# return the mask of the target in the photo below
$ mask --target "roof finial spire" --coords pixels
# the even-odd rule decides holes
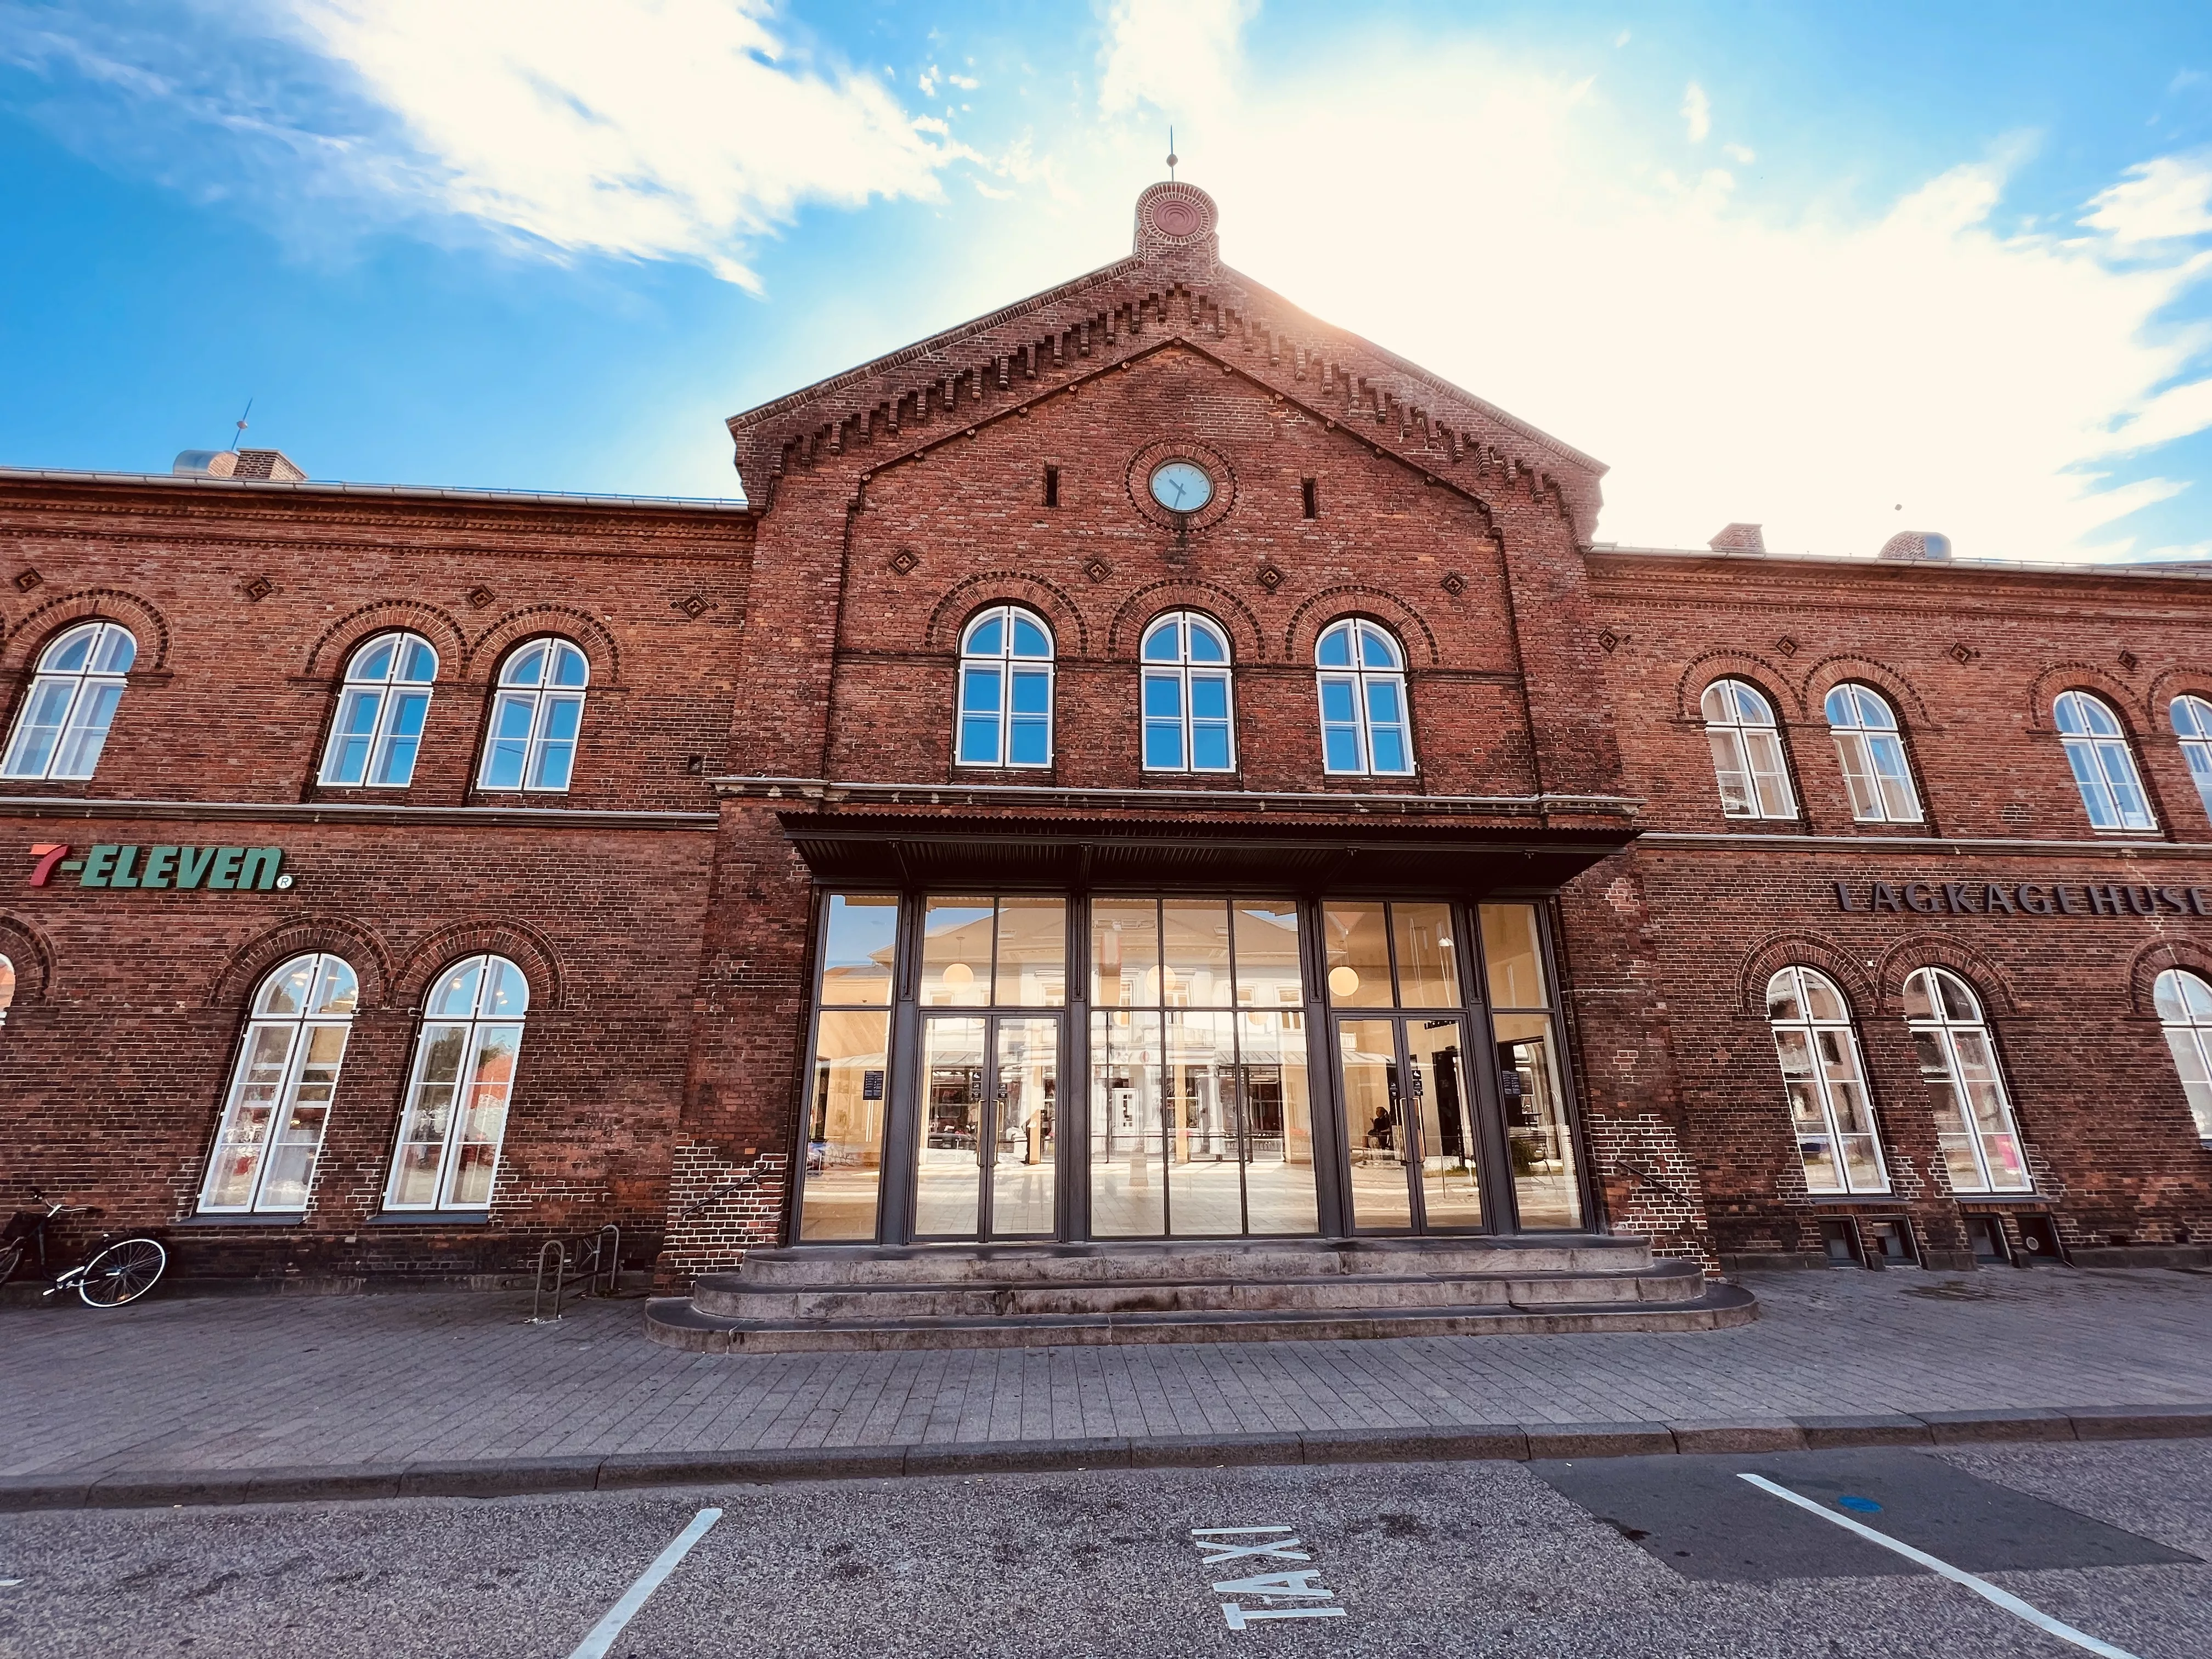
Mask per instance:
[[[1176,168],[1179,159],[1175,151],[1174,129],[1170,125],[1170,151],[1165,160],[1170,170],[1170,182],[1174,179]]]

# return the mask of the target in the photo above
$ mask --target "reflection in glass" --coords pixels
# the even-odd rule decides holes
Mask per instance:
[[[1095,1007],[1127,1007],[1157,1004],[1159,958],[1158,908],[1155,900],[1097,896],[1091,902],[1091,1002]]]
[[[981,1171],[985,1149],[985,1021],[979,1018],[939,1017],[923,1021],[923,1097],[917,1127],[917,1177],[915,1231],[921,1237],[976,1237],[981,1231]]]
[[[888,1006],[890,1003],[899,901],[894,895],[836,895],[829,899],[825,927],[820,1001],[830,1006]]]
[[[1394,1019],[1349,1019],[1340,1022],[1338,1031],[1346,1121],[1352,1142],[1350,1175],[1354,1226],[1360,1230],[1409,1228],[1413,1223],[1407,1164],[1412,1154],[1401,1107]]]
[[[1459,1006],[1461,1000],[1457,961],[1449,905],[1394,903],[1390,908],[1396,958],[1400,1006],[1411,1008]]]
[[[1054,896],[1010,896],[999,900],[994,1004],[999,1006],[1060,1007],[1066,1000],[1066,900]]]
[[[1247,1009],[1303,1009],[1304,996],[1296,905],[1288,901],[1239,900],[1233,908],[1237,1006]]]
[[[877,1236],[890,1014],[878,1010],[823,1010],[818,1016],[808,1127],[800,1237],[805,1242],[872,1242]]]
[[[1574,1230],[1582,1226],[1582,1211],[1574,1147],[1548,1014],[1500,1012],[1492,1016],[1504,1115],[1519,1224],[1525,1230]]]
[[[1814,1192],[1886,1192],[1887,1182],[1848,1006],[1834,984],[1814,969],[1790,966],[1773,975],[1768,988],[1769,1012],[1792,1123],[1796,1134],[1808,1190]]]
[[[1923,968],[1908,977],[1903,999],[1917,1060],[1933,1100],[1940,1146],[1954,1191],[2027,1192],[2033,1184],[1979,1003],[1965,981],[1942,969]]]
[[[992,1174],[990,1231],[994,1237],[1050,1235],[1054,1226],[1059,1022],[1053,1018],[1003,1018],[997,1022],[995,1064],[997,1079],[993,1139],[996,1157]]]
[[[1384,906],[1378,902],[1329,903],[1324,909],[1322,925],[1327,957],[1326,980],[1330,1002],[1339,1007],[1392,1006],[1394,1003]]]
[[[1093,1236],[1100,1237],[1158,1237],[1166,1233],[1164,1114],[1161,1091],[1161,1013],[1100,1008],[1091,1014],[1091,1166]]]
[[[1536,908],[1527,904],[1485,904],[1480,908],[1490,1001],[1495,1007],[1530,1009],[1550,1006],[1543,967]]]
[[[1404,1021],[1409,1065],[1407,1075],[1418,1121],[1425,1227],[1429,1230],[1480,1227],[1482,1221],[1479,1152],[1473,1109],[1462,1064],[1462,1027],[1457,1018]]]
[[[495,955],[470,958],[449,969],[432,989],[418,1042],[416,1071],[386,1194],[386,1206],[394,1209],[484,1208],[490,1203],[507,1117],[523,1027],[518,1022],[528,1009],[528,981],[514,963]]]
[[[1237,1014],[1238,1079],[1246,1127],[1245,1200],[1248,1230],[1254,1233],[1312,1233],[1318,1225],[1304,1023],[1302,1012],[1246,1012]]]
[[[994,902],[993,899],[932,896],[926,901],[923,927],[923,964],[920,1000],[923,1008],[983,1006],[989,1003],[993,981]]]
[[[1224,901],[1170,899],[1163,902],[1162,935],[1165,956],[1157,998],[1146,994],[1143,1000],[1158,1000],[1170,1007],[1226,1007],[1233,1002],[1230,967],[1230,911]]]

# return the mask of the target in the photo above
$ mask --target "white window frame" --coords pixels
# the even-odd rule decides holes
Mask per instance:
[[[327,952],[309,952],[289,959],[264,977],[256,989],[198,1198],[198,1212],[214,1214],[304,1213],[312,1198],[320,1151],[334,1103],[359,994],[358,977],[343,957]],[[272,1175],[283,1162],[279,1151],[306,1156],[298,1202],[278,1202],[269,1195]],[[216,1200],[232,1161],[243,1154],[251,1164],[245,1201],[224,1203]],[[287,1014],[269,1009],[270,998],[295,973],[303,975],[306,991],[295,1012]],[[324,1064],[310,1064],[316,1032],[335,1032],[337,1052]],[[282,1054],[258,1069],[269,1036],[280,1040]],[[256,1109],[266,1106],[266,1115],[257,1121]]]
[[[2060,694],[2054,702],[2054,723],[2061,734],[2062,746],[2093,829],[2104,834],[2155,830],[2157,826],[2133,751],[2123,726],[2110,705],[2094,693],[2074,688]]]
[[[529,981],[519,966],[504,957],[486,953],[448,964],[426,994],[406,1100],[386,1188],[384,1208],[398,1213],[489,1211],[495,1189],[528,1009]],[[451,1080],[429,1074],[447,1034],[458,1034],[458,1062]],[[487,1042],[504,1040],[507,1072],[504,1079],[486,1079]],[[509,1012],[491,1007],[503,983],[520,988],[520,1006]],[[458,1194],[464,1175],[479,1167],[483,1172],[481,1194],[465,1198]],[[427,1166],[430,1178],[428,1197],[403,1195],[413,1175]],[[452,1089],[441,1119],[435,1091]],[[414,1148],[435,1148],[427,1161],[409,1156]],[[468,1149],[489,1147],[488,1158],[471,1158]],[[473,972],[473,988],[461,995]]]
[[[17,975],[13,962],[4,954],[0,954],[0,1028],[4,1028],[9,1012],[12,1006],[17,985]]]
[[[1750,682],[1728,676],[1711,682],[1701,696],[1700,708],[1724,817],[1795,821],[1798,809],[1778,720],[1771,700]]]
[[[2169,717],[2208,817],[2212,818],[2212,702],[2197,694],[2185,693],[2173,698],[2169,706]]]
[[[1056,644],[1052,630],[1042,617],[1024,606],[1008,604],[989,607],[970,620],[962,631],[959,665],[956,678],[953,740],[956,765],[997,769],[1045,769],[1054,764]],[[1017,622],[1036,628],[1043,638],[1045,652],[1042,657],[1015,650]],[[1015,739],[1041,727],[1043,738],[1042,758],[1013,759]],[[994,620],[1000,624],[999,647],[994,653],[974,649],[976,635]],[[1015,708],[1017,698],[1030,700],[1041,686],[1043,710]],[[988,752],[969,740],[988,728],[994,746]]]
[[[2033,1179],[1979,997],[1963,978],[1942,968],[1924,967],[1909,975],[1905,988],[1908,1007],[1916,990],[1931,1012],[1906,1017],[1923,1077],[1936,1099],[1939,1145],[1955,1192],[2021,1194],[2033,1191]],[[1999,1181],[2000,1159],[1991,1157],[1992,1143],[2011,1142],[2018,1168],[2013,1178]],[[1986,1090],[1994,1111],[1995,1127],[1985,1126],[1973,1099],[1976,1087]],[[1946,1091],[1956,1129],[1943,1128]],[[1969,1011],[1963,1015],[1952,1012],[1952,995]],[[1965,1153],[1966,1180],[1954,1150]]]
[[[1158,617],[1146,629],[1139,651],[1142,663],[1139,743],[1142,767],[1146,771],[1178,773],[1231,773],[1237,768],[1232,653],[1226,632],[1211,618],[1195,611],[1173,611]],[[1218,729],[1225,757],[1220,764],[1200,764],[1198,758],[1199,736]],[[1200,716],[1195,707],[1200,689],[1219,687],[1221,714]],[[1155,759],[1154,734],[1173,738],[1176,746],[1174,762]],[[1197,658],[1191,648],[1194,635],[1211,640],[1220,653],[1217,660]],[[1172,655],[1155,656],[1152,650],[1164,631],[1172,635]],[[1173,701],[1172,710],[1155,709],[1156,697],[1163,696]]]
[[[1315,650],[1324,773],[1332,775],[1411,776],[1417,771],[1403,646],[1395,635],[1370,618],[1348,616],[1332,623],[1318,636]],[[1403,753],[1401,765],[1386,766],[1376,763],[1374,741],[1377,732],[1393,733]],[[1356,750],[1354,766],[1340,765],[1332,752],[1331,735],[1348,736]],[[1348,640],[1342,665],[1326,662],[1333,640]],[[1349,694],[1350,709],[1330,710],[1332,689]],[[1378,718],[1378,704],[1395,702],[1395,718]],[[1370,654],[1380,653],[1382,661],[1370,661]]]
[[[1894,710],[1882,694],[1862,684],[1848,681],[1830,690],[1824,702],[1856,821],[1920,823],[1923,817]]]
[[[1878,1120],[1875,1115],[1863,1054],[1846,997],[1832,979],[1816,969],[1791,964],[1771,975],[1767,988],[1768,1018],[1784,1085],[1784,1103],[1810,1193],[1837,1195],[1886,1194],[1891,1190]],[[1814,1186],[1804,1153],[1804,1141],[1826,1139],[1837,1185]],[[1845,1130],[1832,1085],[1840,1080],[1853,1085],[1863,1109],[1865,1128]],[[1864,1139],[1872,1153],[1875,1181],[1869,1185],[1854,1182],[1844,1145],[1846,1139]],[[1785,1018],[1774,1013],[1777,987],[1796,975],[1790,989],[1802,1014]],[[1814,984],[1825,990],[1844,1012],[1835,1018],[1815,1016],[1810,989]],[[1820,1124],[1806,1121],[1791,1094],[1791,1085],[1802,1079],[1809,1083],[1808,1103],[1819,1112]],[[1802,1036],[1810,1064],[1808,1070],[1792,1072],[1786,1036]]]
[[[2167,969],[2159,975],[2154,985],[2154,1005],[2201,1140],[2212,1146],[2212,985],[2201,975],[2185,969]]]
[[[0,769],[0,778],[40,781],[84,781],[94,775],[138,649],[135,636],[119,623],[96,619],[69,628],[45,647],[21,704]],[[62,668],[54,665],[77,641],[88,641],[82,668]],[[41,735],[49,733],[43,754],[33,759]]]
[[[405,788],[410,784],[441,662],[434,647],[424,637],[408,630],[392,630],[374,635],[350,654],[319,779],[325,786],[374,788]],[[362,663],[380,648],[389,645],[390,654],[383,674],[371,677],[362,671]],[[420,658],[428,658],[428,677],[408,672],[421,666]],[[357,775],[348,763],[357,753]]]
[[[574,641],[560,635],[543,635],[529,640],[508,655],[502,665],[477,780],[479,788],[501,793],[566,793],[572,782],[590,673],[589,658]],[[512,757],[519,761],[514,781],[495,781],[494,768]],[[559,682],[553,677],[568,669],[572,659],[580,678]],[[539,665],[534,683],[519,678],[534,660]],[[557,781],[544,781],[556,763],[560,769]]]

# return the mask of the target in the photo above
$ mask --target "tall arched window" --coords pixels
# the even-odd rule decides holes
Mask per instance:
[[[2093,828],[2106,830],[2152,830],[2155,825],[2129,743],[2116,715],[2104,702],[2088,692],[2070,690],[2057,697],[2054,720],[2062,736],[2063,746]]]
[[[420,635],[401,630],[379,635],[361,647],[349,660],[319,780],[325,784],[404,788],[410,780],[439,665],[435,650]]]
[[[1230,646],[1219,627],[1196,612],[1172,612],[1158,619],[1146,633],[1142,646],[1143,764],[1147,770],[1225,772],[1234,769]]]
[[[1759,818],[1796,818],[1796,809],[1774,711],[1764,695],[1744,681],[1725,678],[1714,682],[1703,695],[1701,705],[1725,816]]]
[[[71,628],[52,642],[41,655],[0,769],[0,776],[21,779],[83,780],[92,776],[125,688],[125,676],[135,662],[136,641],[128,630],[113,623],[93,622]]]
[[[2026,1192],[2033,1184],[1980,1005],[1968,984],[1942,968],[1923,968],[1907,978],[1904,995],[1906,1015],[1922,1075],[1933,1096],[1939,1140],[1954,1190],[1962,1192]]]
[[[12,1006],[16,984],[16,975],[14,965],[7,957],[0,954],[0,1026],[4,1026],[9,1009]]]
[[[200,1211],[212,1212],[299,1212],[306,1209],[358,998],[357,979],[348,963],[336,955],[308,952],[283,963],[263,981],[253,1002],[199,1201]]]
[[[1767,988],[1768,1012],[1808,1189],[1814,1193],[1886,1193],[1888,1182],[1849,1006],[1835,983],[1816,969],[1792,965],[1773,975]]]
[[[1320,635],[1316,652],[1326,772],[1339,775],[1408,775],[1413,772],[1403,653],[1397,641],[1375,622],[1348,617],[1332,625]]]
[[[2212,1144],[2212,987],[2196,973],[2170,969],[2159,975],[2154,985],[2154,1002],[2201,1139]]]
[[[476,956],[452,965],[434,984],[427,998],[401,1133],[386,1198],[386,1207],[395,1210],[483,1209],[489,1206],[529,998],[527,979],[514,963],[499,956]]]
[[[2173,698],[2170,707],[2170,718],[2207,814],[2212,817],[2212,702],[2192,693]]]
[[[569,785],[589,670],[583,652],[570,641],[555,636],[533,640],[508,657],[501,670],[480,779],[481,787],[492,790],[565,791]]]
[[[1026,610],[1007,605],[986,611],[969,623],[962,638],[956,763],[969,766],[1043,768],[1052,762],[1053,641],[1043,620]]]
[[[1842,684],[1829,691],[1824,705],[1837,747],[1855,818],[1863,822],[1918,823],[1923,815],[1907,762],[1896,715],[1887,700],[1865,684]]]

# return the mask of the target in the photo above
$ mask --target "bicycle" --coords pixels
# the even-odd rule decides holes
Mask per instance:
[[[74,1289],[87,1305],[97,1308],[118,1308],[139,1298],[154,1287],[167,1267],[165,1247],[151,1237],[135,1237],[105,1243],[83,1262],[58,1273],[42,1295],[51,1297]],[[73,1206],[49,1200],[35,1188],[32,1197],[46,1209],[17,1211],[0,1235],[0,1287],[11,1279],[27,1253],[35,1250],[40,1273],[47,1269],[46,1241],[52,1221],[66,1213],[96,1218],[104,1212],[96,1206]]]

